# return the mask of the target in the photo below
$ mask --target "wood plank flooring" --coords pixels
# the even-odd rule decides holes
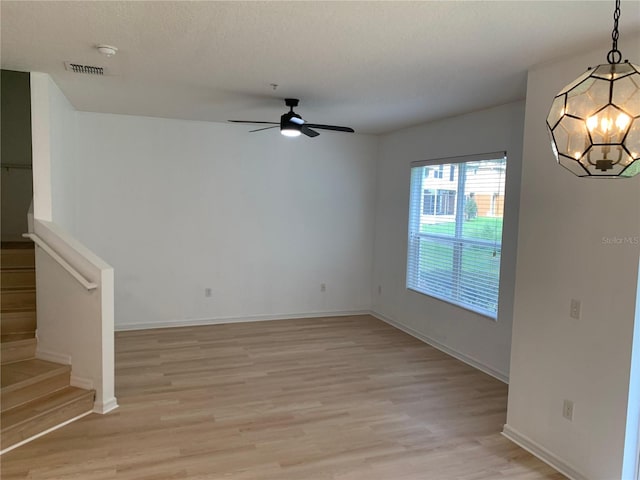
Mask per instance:
[[[524,480],[565,478],[500,435],[506,414],[507,386],[488,376],[371,317],[355,316],[123,332],[116,334],[116,393],[121,408],[105,416],[94,414],[0,457],[2,480],[27,479],[130,479],[319,480]]]

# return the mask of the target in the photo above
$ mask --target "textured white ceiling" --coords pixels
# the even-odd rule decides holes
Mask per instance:
[[[307,121],[351,126],[362,133],[381,133],[432,120],[500,104],[524,97],[527,68],[533,65],[588,48],[602,47],[602,56],[593,62],[605,64],[612,26],[613,1],[427,1],[342,1],[116,2],[37,2],[1,1],[2,68],[48,72],[78,110],[214,121],[241,119],[276,121],[285,110],[282,97],[296,97],[302,100],[298,111]],[[640,31],[640,1],[622,1],[620,50],[624,53],[625,39]],[[65,72],[63,61],[103,66],[116,73],[105,78]],[[120,53],[108,60],[93,47],[100,43],[116,45]],[[269,85],[273,83],[280,85],[275,92]]]

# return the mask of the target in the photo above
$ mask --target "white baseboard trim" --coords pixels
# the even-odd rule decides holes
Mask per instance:
[[[504,424],[502,435],[510,440],[539,459],[546,463],[567,477],[571,480],[588,480],[586,476],[582,474],[563,460],[534,441],[519,432],[507,424]]]
[[[89,378],[77,376],[72,373],[70,377],[70,385],[74,387],[81,388],[87,390],[91,390],[95,389],[93,380]]]
[[[148,323],[136,323],[115,325],[115,331],[124,331],[166,328],[196,326],[251,322],[296,319],[307,319],[323,317],[353,316],[356,315],[367,315],[371,313],[369,310],[355,310],[351,311],[338,311],[310,312],[290,314],[256,315],[237,317],[204,318],[200,319],[190,319],[176,320]]]
[[[49,351],[38,349],[36,351],[36,358],[43,360],[61,364],[66,365],[72,365],[71,359],[72,360],[70,355]]]
[[[69,424],[86,416],[94,412],[88,411],[75,417],[39,433],[17,443],[0,451],[0,455],[2,455],[36,439],[41,437],[49,433]]]
[[[384,315],[374,311],[369,311],[370,315],[420,340],[445,353],[483,372],[507,384],[509,383],[509,378],[507,374],[491,367],[472,357],[451,348],[417,331],[394,320]]]
[[[102,402],[97,401],[94,403],[94,407],[93,412],[100,414],[106,414],[118,408],[117,400],[114,396],[106,401]]]

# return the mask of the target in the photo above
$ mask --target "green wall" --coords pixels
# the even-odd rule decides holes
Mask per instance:
[[[21,234],[27,232],[27,214],[33,194],[31,165],[32,161],[31,128],[30,77],[29,72],[21,72],[2,70],[0,80],[0,102],[1,106],[0,115],[0,151],[2,168],[0,169],[1,181],[1,236],[3,241],[12,240],[21,240]],[[30,168],[16,168],[15,165],[26,166]]]

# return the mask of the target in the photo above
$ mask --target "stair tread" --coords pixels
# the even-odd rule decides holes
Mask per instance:
[[[35,250],[34,249],[24,248],[2,248],[1,252],[0,253],[2,255],[9,255],[28,254],[33,254]]]
[[[34,310],[36,307],[36,290],[33,288],[21,288],[23,289],[8,290],[2,289],[0,293],[2,302],[0,310],[2,312]]]
[[[35,272],[30,271],[18,272],[8,272],[2,271],[0,273],[1,291],[30,290],[36,290],[36,283]]]
[[[3,311],[0,307],[0,339],[2,342],[10,340],[28,338],[34,337],[37,326],[37,314],[36,309],[17,311]]]
[[[35,267],[33,266],[3,266],[0,269],[3,273],[13,273],[30,272],[35,271]]]
[[[2,349],[2,350],[16,346],[20,346],[28,344],[35,343],[36,341],[35,336],[33,337],[15,338],[15,339],[4,341],[0,344]]]
[[[34,249],[35,245],[33,241],[29,240],[25,240],[23,241],[4,241],[0,243],[0,247],[3,253],[6,250],[15,250]]]
[[[2,335],[17,333],[33,332],[36,328],[36,310],[24,310],[22,311],[12,311],[0,312],[1,331]]]
[[[25,422],[46,414],[56,409],[88,396],[94,396],[94,391],[69,386],[62,389],[1,413],[0,420],[3,430],[18,426]]]
[[[3,269],[9,269],[27,267],[34,268],[35,264],[35,251],[32,249],[3,249],[0,253],[0,267]]]
[[[23,255],[33,255],[35,251],[34,249],[20,248],[9,248],[7,249],[2,249],[0,253],[2,256]]]
[[[7,313],[30,312],[36,312],[36,306],[34,305],[29,305],[25,306],[12,306],[14,307],[8,306],[6,307],[4,306],[0,308],[0,313],[4,314]]]
[[[0,364],[4,365],[30,359],[34,357],[37,344],[37,341],[35,337],[29,338],[16,338],[10,341],[3,341],[0,344]]]
[[[1,376],[0,380],[1,392],[4,393],[33,384],[48,378],[70,370],[70,366],[55,363],[33,358],[13,363],[6,364],[1,366]]]
[[[10,317],[12,318],[17,317],[22,318],[26,317],[29,318],[31,313],[36,313],[36,308],[22,312],[11,312],[13,311],[2,312],[4,318],[8,318]]]
[[[4,345],[11,344],[15,343],[20,341],[31,340],[35,341],[35,331],[28,331],[24,332],[19,332],[4,334],[0,335],[0,344],[4,350]]]
[[[29,285],[27,286],[13,286],[9,287],[5,286],[2,286],[0,291],[3,293],[12,292],[27,292],[32,293],[36,292],[36,287],[33,285]]]

